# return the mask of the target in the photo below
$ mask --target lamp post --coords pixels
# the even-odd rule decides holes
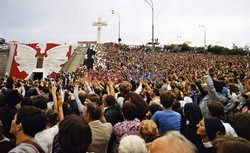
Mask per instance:
[[[150,6],[152,11],[152,51],[153,53],[155,49],[154,36],[154,10],[153,1],[151,0],[150,2],[146,0],[143,1],[147,2]]]
[[[120,34],[120,15],[117,11],[113,10],[111,10],[111,13],[114,14],[118,14],[119,19],[118,30],[118,43],[122,42],[121,41]]]
[[[203,27],[204,29],[204,50],[206,50],[206,26],[204,25],[199,25],[199,27]]]
[[[177,45],[179,41],[178,40],[181,39],[182,36],[177,36],[177,43]]]

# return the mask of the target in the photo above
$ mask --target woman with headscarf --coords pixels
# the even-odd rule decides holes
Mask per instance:
[[[205,148],[203,152],[206,153],[211,153],[215,152],[213,146],[211,142],[212,141],[214,140],[217,134],[225,134],[225,128],[220,120],[221,119],[219,119],[215,117],[210,117],[212,118],[205,118],[200,121],[198,125],[197,123],[197,131],[196,133],[201,136],[203,144]]]
[[[182,126],[181,131],[185,137],[191,141],[191,142],[195,144],[199,152],[203,152],[204,148],[203,146],[201,137],[196,133],[197,129],[196,125],[201,121],[203,117],[201,111],[200,107],[197,104],[193,103],[186,103],[183,109],[183,116],[186,122]]]

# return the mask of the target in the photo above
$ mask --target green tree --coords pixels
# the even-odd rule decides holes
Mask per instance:
[[[184,43],[178,46],[182,49],[179,49],[182,51],[180,52],[191,51],[191,47],[190,47],[186,44]]]
[[[205,53],[204,47],[199,47],[195,48],[195,51],[198,53]]]

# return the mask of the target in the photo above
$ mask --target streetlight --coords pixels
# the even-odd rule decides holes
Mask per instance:
[[[206,26],[204,25],[199,25],[199,27],[203,27],[204,29],[204,50],[206,50]]]
[[[118,32],[118,42],[119,44],[121,40],[120,35],[120,15],[117,11],[113,10],[111,10],[112,14],[116,14],[114,13],[118,14],[119,18]]]
[[[153,1],[151,0],[150,2],[146,0],[142,0],[146,2],[147,2],[150,6],[152,10],[152,51],[153,53],[155,49],[154,38],[154,10]]]

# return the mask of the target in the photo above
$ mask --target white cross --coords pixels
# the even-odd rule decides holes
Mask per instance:
[[[99,17],[98,20],[98,22],[93,22],[93,26],[98,26],[97,38],[97,42],[98,44],[101,43],[101,30],[102,26],[107,26],[107,22],[101,22],[101,17]]]

